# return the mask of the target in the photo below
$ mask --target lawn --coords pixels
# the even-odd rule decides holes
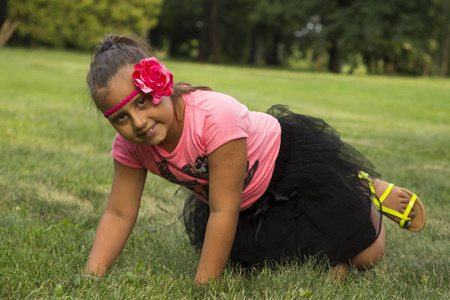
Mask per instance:
[[[450,299],[450,293],[450,210],[450,80],[440,79],[328,74],[189,63],[169,60],[164,63],[174,74],[174,80],[209,86],[218,91],[230,94],[253,110],[264,111],[273,103],[288,104],[294,111],[323,118],[341,132],[343,138],[365,154],[375,165],[384,178],[417,193],[427,208],[427,225],[421,233],[413,233],[400,229],[392,222],[385,220],[387,229],[386,256],[380,265],[368,272],[351,272],[346,282],[336,283],[329,280],[325,272],[308,264],[301,266],[295,264],[245,271],[229,266],[220,282],[203,287],[196,286],[193,282],[199,256],[191,247],[178,218],[182,210],[183,194],[173,195],[178,188],[152,175],[148,178],[137,224],[119,260],[106,277],[97,280],[82,278],[82,271],[86,262],[98,222],[106,205],[112,178],[111,144],[115,134],[112,128],[91,105],[85,81],[91,55],[84,53],[36,49],[2,48],[0,55],[0,299],[66,298],[71,299],[145,299],[150,298],[173,299],[244,299],[327,299]]]

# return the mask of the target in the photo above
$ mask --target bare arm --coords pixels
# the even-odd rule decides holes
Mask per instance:
[[[196,283],[204,283],[211,279],[215,279],[219,278],[227,262],[233,244],[239,213],[242,198],[243,186],[246,171],[247,159],[247,146],[246,139],[239,139],[230,142],[220,147],[208,156],[209,172],[209,194],[210,216],[208,222],[202,251],[198,269],[195,279]]]
[[[110,198],[105,211],[100,221],[85,271],[87,273],[92,273],[101,276],[105,274],[113,265],[123,248],[134,226],[139,211],[140,201],[145,182],[147,171],[143,169],[136,169],[128,167],[114,161],[114,178]]]

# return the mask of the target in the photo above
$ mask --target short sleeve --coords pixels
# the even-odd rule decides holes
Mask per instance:
[[[211,101],[214,105],[209,108],[205,119],[204,128],[204,142],[207,155],[211,153],[224,144],[233,140],[241,138],[248,138],[249,118],[249,112],[246,106],[242,104],[235,99],[224,94],[216,93],[215,98]]]
[[[145,168],[140,162],[138,158],[135,144],[127,141],[121,136],[117,134],[114,140],[112,148],[111,155],[115,160],[124,165],[129,167],[136,168]]]

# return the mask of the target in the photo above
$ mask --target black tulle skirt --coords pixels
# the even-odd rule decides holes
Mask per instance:
[[[230,257],[232,261],[246,267],[266,262],[277,262],[293,259],[300,262],[309,259],[332,266],[345,261],[359,253],[371,245],[379,235],[381,227],[381,215],[372,202],[369,188],[360,181],[358,171],[364,171],[373,176],[379,177],[371,163],[358,151],[341,140],[339,133],[322,120],[308,116],[291,112],[284,106],[274,106],[267,112],[279,120],[282,129],[281,146],[270,184],[265,194],[250,207],[240,213],[236,234]],[[193,245],[199,249],[202,248],[210,207],[191,194],[186,200],[184,208],[184,219],[186,230]]]

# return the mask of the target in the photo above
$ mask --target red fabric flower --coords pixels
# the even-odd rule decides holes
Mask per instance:
[[[142,59],[140,63],[139,63],[134,66],[135,71],[133,72],[132,76],[135,80],[135,84],[145,93],[149,93],[153,96],[152,103],[157,104],[161,101],[161,96],[168,96],[172,95],[173,91],[173,76],[171,72],[167,70],[165,66],[161,63],[159,63],[155,57],[148,58]]]

